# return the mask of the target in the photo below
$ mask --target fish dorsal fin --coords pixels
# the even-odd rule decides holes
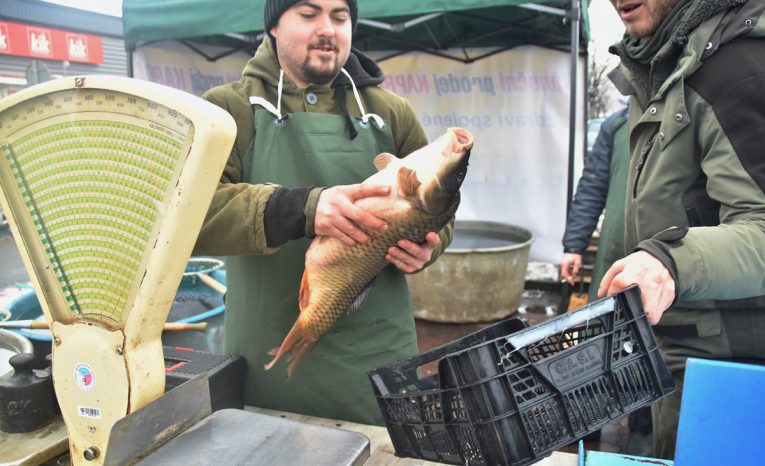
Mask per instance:
[[[398,170],[398,182],[399,190],[403,196],[409,196],[414,195],[421,184],[417,177],[416,173],[412,168],[403,167]]]
[[[347,314],[351,315],[357,312],[361,309],[363,305],[370,293],[374,282],[374,278],[359,294],[354,300],[347,308]]]
[[[299,307],[301,312],[307,307],[310,301],[310,286],[308,276],[308,271],[304,269],[304,273],[302,277],[300,289],[299,294]]]
[[[396,157],[389,153],[384,152],[376,156],[373,162],[378,171],[381,171],[389,165]]]

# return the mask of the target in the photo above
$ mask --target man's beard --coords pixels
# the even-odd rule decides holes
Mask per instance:
[[[339,67],[337,61],[334,62],[334,66],[330,68],[320,69],[313,67],[310,63],[310,58],[307,58],[302,64],[301,69],[305,82],[320,85],[326,85],[333,81],[339,72]]]
[[[680,0],[660,0],[657,4],[655,9],[651,12],[651,17],[653,21],[652,27],[647,31],[640,31],[637,36],[641,38],[651,36],[656,32],[669,13],[677,4]]]
[[[333,81],[339,72],[339,65],[337,60],[334,61],[333,66],[327,69],[321,69],[311,66],[309,55],[300,67],[306,82],[322,85],[326,85]],[[337,48],[332,42],[332,41],[322,37],[316,44],[311,45],[311,48],[320,48],[328,46],[333,48],[337,57],[338,52]],[[329,63],[329,60],[321,60],[322,65]]]

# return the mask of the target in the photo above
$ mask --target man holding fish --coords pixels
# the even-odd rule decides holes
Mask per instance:
[[[241,81],[210,90],[205,98],[229,111],[238,123],[238,136],[195,248],[195,254],[231,255],[227,262],[228,286],[225,320],[225,352],[242,355],[249,361],[244,402],[255,406],[371,424],[383,424],[366,372],[370,369],[418,353],[410,297],[404,274],[419,271],[436,258],[451,241],[451,227],[467,157],[459,174],[430,183],[424,176],[439,177],[430,169],[399,166],[397,160],[427,145],[426,137],[409,103],[379,86],[384,73],[371,59],[351,48],[351,38],[358,16],[356,0],[266,0],[264,10],[266,37],[246,66]],[[414,204],[426,210],[441,209],[438,222],[420,222],[415,229],[392,214]],[[442,147],[466,152],[453,131]],[[343,313],[324,314],[316,301],[335,300],[327,309],[343,307]],[[450,191],[449,202],[432,202],[435,196],[429,190]],[[380,176],[362,184],[371,174],[399,170],[391,177]],[[316,245],[310,262],[305,255],[313,237]]]

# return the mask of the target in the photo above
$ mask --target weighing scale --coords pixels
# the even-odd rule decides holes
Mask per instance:
[[[356,463],[369,453],[369,442],[363,435],[321,427],[316,436],[300,437],[309,431],[258,414],[237,410],[223,410],[211,415],[207,377],[199,376],[162,395],[166,384],[161,334],[175,294],[235,138],[236,126],[231,116],[222,109],[191,94],[149,82],[109,76],[81,76],[50,81],[21,91],[0,101],[0,201],[53,335],[52,371],[55,389],[69,436],[70,459],[75,465],[152,463],[151,451],[161,456],[161,464],[190,464],[183,454],[198,449],[216,448],[212,464],[231,464],[224,451],[259,451],[275,462],[281,452],[295,454],[295,437],[316,439],[311,457],[329,464]],[[327,442],[342,446],[335,456],[326,457]],[[208,426],[223,437],[204,436]],[[289,443],[274,442],[281,437]]]
[[[165,384],[161,342],[162,328],[187,261],[211,199],[236,135],[235,122],[225,111],[191,95],[159,85],[126,78],[89,76],[54,80],[24,90],[0,101],[0,199],[53,335],[53,373],[55,389],[69,433],[71,458],[76,463],[101,464],[113,423],[163,394]]]

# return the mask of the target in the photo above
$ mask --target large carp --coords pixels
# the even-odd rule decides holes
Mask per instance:
[[[385,231],[367,231],[371,239],[365,244],[349,246],[334,237],[320,236],[315,238],[306,253],[305,266],[299,296],[300,315],[281,345],[270,352],[275,358],[264,367],[268,370],[287,352],[289,378],[297,365],[342,314],[350,309],[360,307],[377,273],[389,264],[385,259],[388,248],[403,239],[421,244],[428,232],[441,230],[454,215],[459,204],[459,190],[466,174],[469,156],[473,143],[473,135],[463,128],[450,128],[441,137],[402,159],[386,153],[379,155],[373,160],[378,172],[366,179],[363,184],[391,185],[390,195],[358,199],[355,204],[389,224]]]

